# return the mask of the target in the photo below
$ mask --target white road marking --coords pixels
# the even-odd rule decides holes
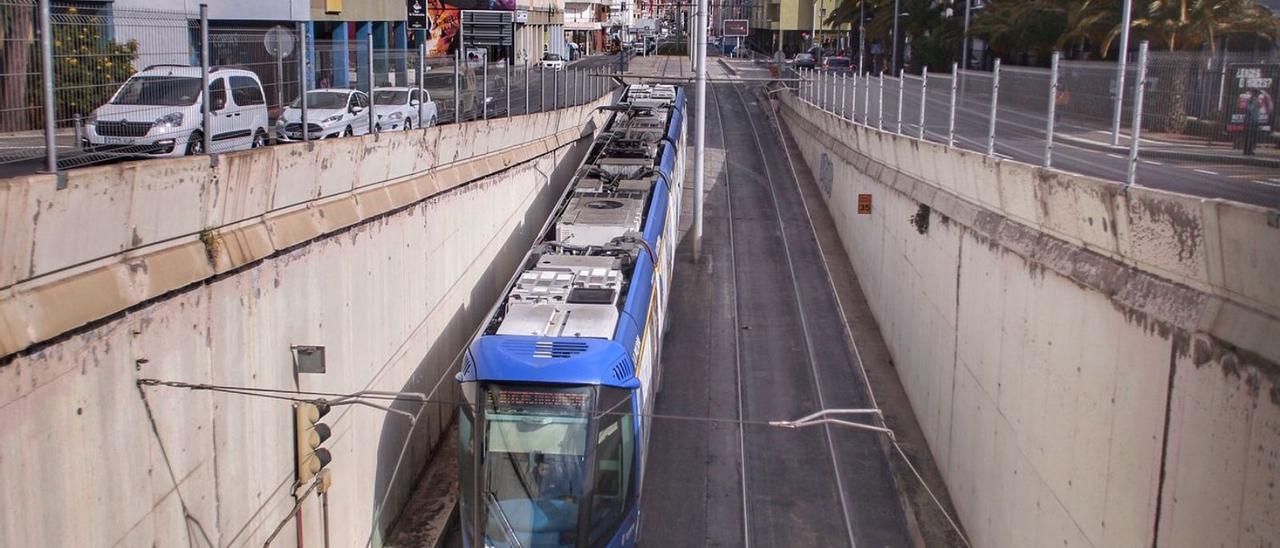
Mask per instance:
[[[1258,180],[1254,180],[1251,182],[1264,185],[1274,187],[1280,188],[1280,182]]]
[[[1163,165],[1163,163],[1155,161],[1147,160],[1143,160],[1145,163],[1153,165],[1159,166]]]
[[[1214,176],[1216,176],[1221,175],[1217,172],[1196,168],[1192,170],[1198,173]]]
[[[1125,159],[1125,157],[1112,153],[1107,153],[1106,155],[1113,158],[1118,159]]]

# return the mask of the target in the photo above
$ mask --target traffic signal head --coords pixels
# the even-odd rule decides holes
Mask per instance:
[[[296,472],[298,485],[304,485],[314,477],[318,472],[332,460],[329,450],[321,446],[331,435],[330,427],[326,424],[318,421],[330,411],[330,406],[322,400],[314,402],[299,402],[295,406],[296,462]]]

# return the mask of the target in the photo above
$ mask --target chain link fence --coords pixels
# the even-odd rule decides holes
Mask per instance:
[[[203,22],[200,11],[144,10],[40,2],[36,0],[0,0],[0,176],[67,169],[118,159],[226,152],[281,142],[338,137],[524,114],[587,103],[613,91],[612,81],[592,72],[562,64],[544,67],[540,62],[510,64],[499,48],[470,48],[466,56],[428,57],[422,48],[377,46],[369,35],[347,40],[326,40],[306,35],[305,25],[295,22],[256,25]]]
[[[1085,153],[1101,156],[1107,176],[1133,184],[1140,165],[1157,166],[1173,161],[1194,166],[1230,164],[1246,165],[1248,171],[1238,177],[1266,183],[1269,178],[1280,179],[1280,133],[1274,132],[1275,111],[1274,96],[1280,89],[1280,60],[1269,55],[1148,52],[1144,45],[1123,67],[1117,62],[1054,61],[1052,68],[997,66],[992,72],[961,70],[915,74],[863,74],[818,70],[799,70],[799,95],[804,101],[849,120],[888,131],[1050,167],[1065,162],[1077,167],[1090,161]],[[1053,149],[1062,146],[1072,147],[1073,159],[1055,157]],[[1196,169],[1208,175],[1219,175],[1215,171]]]

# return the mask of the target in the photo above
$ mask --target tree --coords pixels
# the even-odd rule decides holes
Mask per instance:
[[[0,42],[7,45],[0,54],[0,131],[20,131],[34,128],[33,114],[28,97],[28,78],[33,64],[39,64],[34,57],[35,26],[34,5],[6,5],[0,7]]]
[[[899,0],[899,9],[907,15],[899,19],[899,32],[904,44],[910,42],[912,54],[911,59],[902,58],[913,72],[925,65],[937,70],[950,66],[954,57],[954,49],[959,38],[960,28],[955,18],[945,18],[946,6],[935,0]],[[892,49],[894,0],[843,0],[827,18],[826,25],[849,24],[858,29],[860,14],[866,14],[865,28],[867,44],[877,40],[883,44],[886,57]]]
[[[85,116],[110,98],[121,84],[135,72],[134,62],[138,55],[138,43],[133,40],[122,44],[103,37],[102,30],[106,23],[101,17],[81,14],[72,6],[54,26],[54,81],[56,113],[59,120],[67,120],[77,114]]]

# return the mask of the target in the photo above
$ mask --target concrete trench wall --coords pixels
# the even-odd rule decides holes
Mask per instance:
[[[361,406],[338,407],[331,413],[334,486],[328,498],[330,546],[377,546],[445,428],[455,395],[450,371],[457,356],[513,272],[577,163],[601,117],[587,107],[506,120],[225,155],[212,169],[203,159],[144,162],[72,172],[69,189],[54,192],[52,180],[38,178],[0,183],[4,209],[4,327],[10,335],[0,378],[0,546],[260,546],[294,508],[292,410],[288,401],[138,384],[140,378],[224,385],[347,393],[365,389],[430,393],[432,404],[398,403],[393,406],[419,416],[415,427],[403,416]],[[328,370],[323,374],[295,374],[289,347],[296,344],[324,345]],[[321,505],[314,495],[301,504],[303,546],[321,545]],[[289,521],[272,546],[298,546],[295,522]],[[92,280],[71,294],[48,289],[87,276]]]
[[[784,95],[778,108],[817,180],[973,546],[1262,546],[1280,539],[1280,264],[1280,214],[1260,208],[1134,188],[1125,193],[1112,183],[1049,171],[856,126]],[[859,193],[874,199],[870,215],[856,214]]]

